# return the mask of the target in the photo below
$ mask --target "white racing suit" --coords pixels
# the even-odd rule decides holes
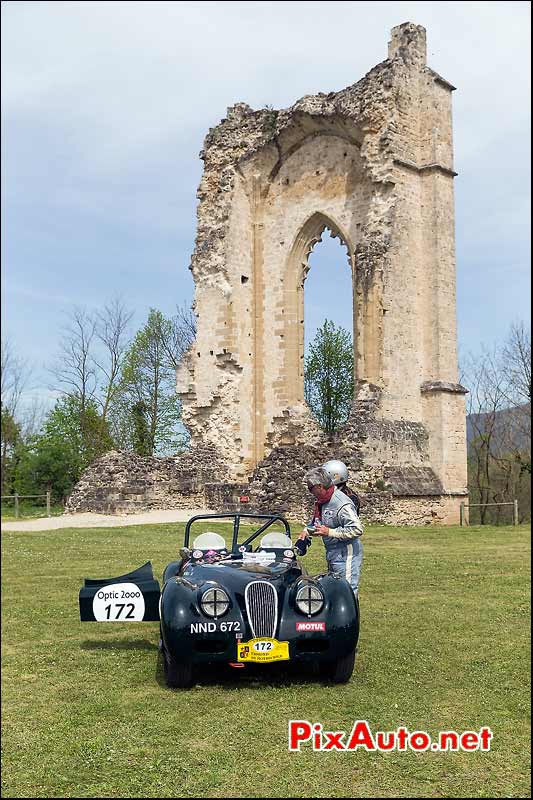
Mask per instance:
[[[325,546],[328,571],[340,573],[351,585],[355,595],[357,598],[359,580],[363,557],[363,548],[360,539],[363,533],[363,527],[352,500],[336,487],[330,501],[321,506],[321,522],[330,529],[329,535],[322,538]]]

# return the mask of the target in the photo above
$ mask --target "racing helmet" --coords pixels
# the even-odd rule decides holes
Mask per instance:
[[[227,547],[224,539],[220,534],[209,531],[205,531],[199,535],[194,539],[193,546],[194,549],[203,550],[223,550]]]
[[[331,478],[333,484],[336,486],[347,482],[348,478],[348,471],[346,466],[342,461],[336,460],[330,460],[323,465],[323,467],[327,472]]]
[[[288,549],[292,548],[292,542],[290,538],[287,534],[280,532],[271,532],[262,537],[260,543],[260,547],[266,549]]]

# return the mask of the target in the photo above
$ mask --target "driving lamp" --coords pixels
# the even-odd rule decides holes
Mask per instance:
[[[202,610],[204,614],[210,617],[219,617],[225,614],[228,610],[230,603],[228,595],[222,588],[214,587],[215,588],[210,588],[202,594],[200,601],[201,610]]]
[[[324,603],[324,597],[322,592],[316,585],[308,583],[300,587],[296,596],[296,606],[301,613],[308,615],[313,615],[318,613],[322,610]]]

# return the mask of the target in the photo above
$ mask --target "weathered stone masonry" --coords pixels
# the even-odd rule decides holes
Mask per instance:
[[[228,109],[227,118],[208,133],[202,155],[206,168],[199,188],[198,233],[191,267],[196,285],[197,341],[178,377],[185,418],[194,442],[212,441],[225,454],[230,478],[243,481],[253,471],[252,484],[260,494],[258,475],[268,478],[268,466],[290,448],[315,447],[319,453],[349,461],[356,482],[363,490],[378,484],[390,487],[390,508],[424,509],[426,519],[454,520],[466,486],[464,389],[457,384],[454,220],[451,85],[426,65],[426,30],[408,23],[393,29],[387,58],[357,83],[339,92],[304,97],[287,110],[253,109],[242,103]],[[345,243],[353,276],[355,367],[358,384],[352,418],[335,442],[327,439],[314,423],[303,398],[303,290],[309,253],[327,226]],[[375,398],[372,414],[357,415],[358,402],[370,394]]]
[[[353,484],[364,494],[366,517],[387,522],[455,522],[466,487],[465,390],[457,384],[453,170],[451,94],[454,87],[427,66],[425,29],[407,22],[393,29],[387,58],[355,84],[339,92],[303,97],[287,110],[253,109],[242,103],[229,108],[226,119],[208,133],[201,156],[205,166],[199,189],[197,240],[191,266],[196,288],[197,339],[178,375],[178,387],[193,448],[213,446],[225,467],[217,475],[235,501],[242,492],[251,498],[248,510],[280,510],[299,515],[308,512],[309,500],[301,481],[305,468],[329,458],[340,458],[350,466]],[[307,257],[327,226],[346,245],[353,283],[356,394],[350,421],[335,437],[328,438],[316,425],[304,400],[304,282],[309,269]]]
[[[111,451],[95,461],[83,474],[67,502],[66,511],[70,513],[86,511],[108,514],[116,513],[121,514],[136,513],[153,509],[193,509],[206,507],[205,485],[209,483],[221,482],[225,475],[224,464],[220,462],[216,447],[206,445],[193,448],[178,459],[146,457],[119,451]]]

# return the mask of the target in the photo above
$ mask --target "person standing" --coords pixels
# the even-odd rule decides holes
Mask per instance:
[[[360,538],[363,533],[363,527],[357,513],[354,502],[334,485],[329,472],[323,467],[316,467],[306,473],[305,478],[309,490],[315,498],[315,507],[312,521],[300,535],[299,540],[304,543],[309,534],[322,537],[326,552],[328,571],[339,573],[348,580],[357,599],[363,552],[362,544]]]

